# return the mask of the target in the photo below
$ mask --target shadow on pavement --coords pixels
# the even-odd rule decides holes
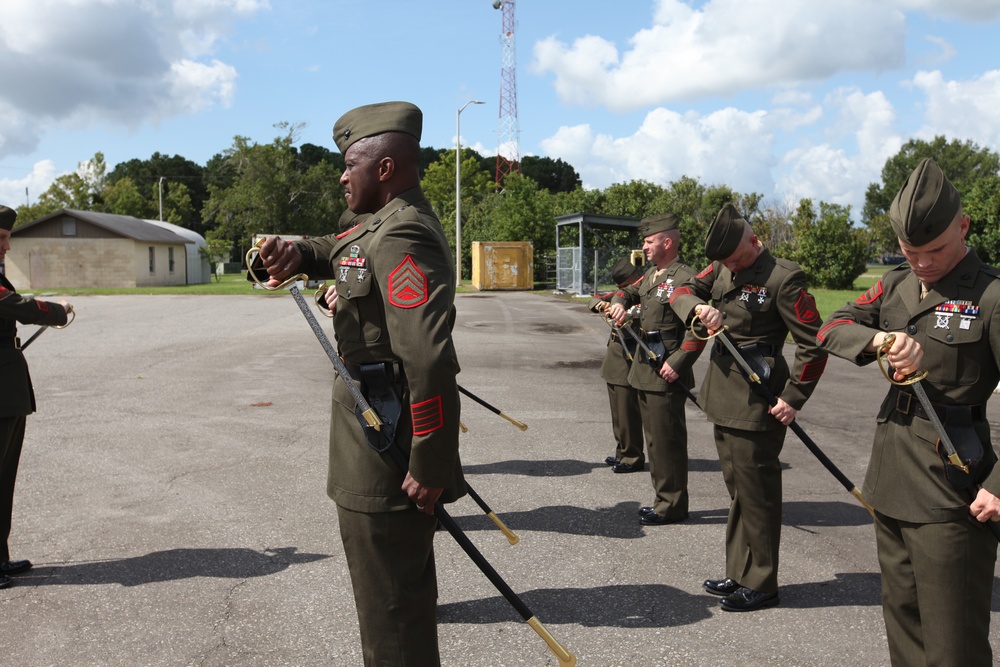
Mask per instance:
[[[607,464],[602,461],[598,462],[590,462],[578,460],[506,460],[488,464],[463,465],[463,471],[465,475],[478,474],[512,474],[539,477],[563,477],[588,474],[595,470],[607,470],[607,474],[614,475]],[[717,459],[690,459],[689,464],[689,472],[720,472],[721,468]],[[644,473],[648,475],[648,464]]]
[[[331,557],[327,554],[296,553],[297,546],[258,551],[241,548],[223,548],[217,549],[187,548],[159,551],[136,557],[81,562],[62,565],[37,565],[27,573],[17,577],[17,586],[116,584],[130,587],[157,582],[170,581],[196,577],[210,577],[243,579],[270,575],[283,571],[292,565],[312,562]]]
[[[682,626],[706,619],[711,615],[709,609],[719,606],[719,598],[709,595],[693,595],[666,585],[648,585],[628,584],[590,588],[540,589],[518,595],[545,625],[560,624],[576,624],[587,627],[645,628]],[[439,605],[439,623],[500,623],[520,619],[518,614],[502,596]]]

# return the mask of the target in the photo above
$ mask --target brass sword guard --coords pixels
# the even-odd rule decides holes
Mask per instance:
[[[68,305],[67,314],[68,319],[65,325],[48,325],[54,329],[63,329],[69,326],[75,321],[75,311],[72,305]]]
[[[248,274],[256,285],[265,290],[270,291],[277,291],[285,288],[299,281],[308,281],[308,276],[303,273],[295,274],[290,276],[279,284],[272,287],[261,281],[253,270],[253,258],[259,254],[260,248],[267,239],[261,238],[247,252],[245,258]]]
[[[327,318],[333,318],[333,311],[327,308],[322,305],[322,300],[327,290],[327,285],[323,282],[317,289],[314,294],[314,300],[318,310]]]
[[[879,367],[884,377],[892,384],[899,386],[907,386],[912,385],[924,379],[928,375],[928,371],[914,373],[899,381],[894,380],[888,370],[890,366],[886,356],[892,345],[895,339],[895,334],[889,332],[884,338],[882,343],[876,351],[876,359]]]
[[[728,329],[728,325],[724,325],[718,330],[703,337],[696,330],[696,324],[700,322],[700,314],[696,313],[692,319],[689,329],[694,337],[703,341],[708,341],[719,335],[724,331]]]

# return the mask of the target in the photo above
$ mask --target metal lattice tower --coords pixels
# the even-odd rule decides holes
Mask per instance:
[[[517,102],[515,35],[516,24],[515,19],[515,0],[495,0],[492,6],[502,10],[502,30],[501,34],[502,56],[500,101],[499,110],[499,142],[497,152],[496,175],[496,183],[500,184],[507,175],[512,172],[520,173],[519,133]]]

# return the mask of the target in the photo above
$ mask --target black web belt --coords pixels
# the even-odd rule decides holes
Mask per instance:
[[[947,405],[934,403],[932,407],[943,424],[954,423],[966,423],[970,421],[984,421],[986,417],[984,405]],[[906,415],[911,415],[927,420],[929,417],[915,394],[902,390],[897,386],[891,386],[889,393],[890,401],[894,404],[896,412]]]

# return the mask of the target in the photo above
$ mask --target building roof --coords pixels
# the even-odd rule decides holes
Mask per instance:
[[[69,215],[122,236],[143,242],[150,242],[180,244],[196,243],[194,239],[187,239],[175,232],[148,221],[129,216],[85,211],[70,209],[61,209],[56,212],[15,228],[12,235],[61,215]]]

